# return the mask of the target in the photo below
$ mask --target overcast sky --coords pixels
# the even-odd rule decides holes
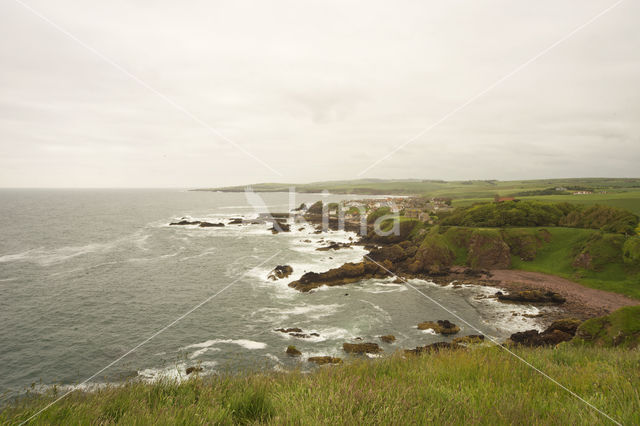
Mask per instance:
[[[460,1],[171,1],[23,0],[27,5],[80,40],[79,44],[14,0],[0,3],[0,187],[197,187],[266,182],[301,182],[364,177],[458,179],[505,179],[594,176],[640,177],[640,1],[626,0],[431,130],[364,173],[360,172],[614,3],[616,0]]]

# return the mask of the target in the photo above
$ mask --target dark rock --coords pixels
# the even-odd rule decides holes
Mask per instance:
[[[230,224],[243,224],[244,220],[241,218],[232,218],[229,223]]]
[[[199,372],[203,371],[203,368],[201,367],[195,367],[191,366],[193,367],[187,367],[185,371],[187,375],[188,375],[195,372]]]
[[[294,346],[292,345],[289,345],[286,350],[286,354],[290,356],[299,356],[303,354]]]
[[[381,341],[385,342],[386,343],[391,343],[395,342],[396,339],[394,335],[382,335],[384,336],[380,336]]]
[[[321,251],[336,250],[344,248],[351,248],[351,245],[348,243],[343,243],[329,242],[329,245],[327,246],[316,248],[317,251]]]
[[[459,332],[460,328],[456,325],[452,323],[447,320],[438,320],[437,322],[429,321],[418,324],[417,329],[422,330],[433,329],[436,333],[446,335],[454,334]]]
[[[293,268],[291,266],[287,265],[278,265],[269,273],[268,278],[269,279],[273,280],[282,279],[288,277],[293,272]]]
[[[178,225],[182,226],[187,225],[197,225],[201,224],[201,221],[192,221],[184,220],[184,219],[177,222],[172,222],[169,224],[173,226]]]
[[[299,328],[295,327],[293,328],[284,328],[276,329],[275,331],[281,332],[284,333],[293,333],[293,332],[297,333],[301,333],[303,330]]]
[[[562,304],[567,300],[561,295],[552,291],[532,290],[526,290],[524,291],[517,292],[506,294],[501,293],[503,292],[497,292],[496,295],[500,301],[520,302],[529,303],[543,303]]]
[[[313,362],[319,365],[330,364],[337,364],[342,362],[342,359],[329,356],[319,356],[317,357],[312,357],[308,358],[308,362]]]
[[[201,227],[223,227],[226,225],[223,223],[216,223],[206,222],[202,222],[198,225]]]
[[[348,353],[362,354],[366,353],[370,353],[375,354],[383,351],[378,344],[374,343],[366,342],[368,343],[343,343],[343,350]]]
[[[290,225],[284,222],[275,220],[273,223],[272,228],[268,229],[274,234],[276,234],[280,232],[290,232]]]
[[[347,263],[338,268],[335,268],[325,272],[320,273],[312,272],[305,273],[299,280],[291,282],[289,286],[301,291],[306,292],[323,285],[330,286],[344,285],[366,279],[375,278],[383,278],[388,275],[387,271],[373,262],[366,261],[358,263]],[[393,266],[388,260],[380,263],[387,269],[391,269]]]
[[[545,346],[554,346],[559,343],[571,340],[575,335],[578,327],[582,321],[574,319],[564,319],[553,322],[545,331],[541,332],[535,330],[529,330],[512,334],[509,340],[513,343],[524,346],[534,347]]]

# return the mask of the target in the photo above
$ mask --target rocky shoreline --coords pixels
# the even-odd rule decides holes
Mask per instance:
[[[513,316],[539,317],[538,322],[545,327],[543,331],[532,329],[515,332],[502,344],[534,347],[541,346],[551,346],[573,339],[579,326],[584,320],[609,313],[620,306],[631,305],[638,302],[615,294],[616,303],[599,307],[597,299],[587,303],[573,292],[568,292],[551,285],[544,280],[529,280],[513,281],[494,277],[494,272],[505,265],[503,248],[499,247],[495,250],[486,250],[486,241],[471,241],[471,250],[475,248],[478,268],[452,266],[447,252],[432,246],[416,245],[401,234],[400,238],[383,239],[370,234],[346,245],[359,244],[370,250],[361,262],[350,262],[324,272],[307,272],[298,279],[289,283],[289,287],[305,293],[310,293],[322,286],[341,286],[369,279],[396,276],[394,283],[402,283],[415,278],[427,280],[443,286],[475,285],[496,288],[496,293],[492,296],[497,302],[514,305]],[[472,345],[488,343],[484,335],[467,335],[403,351],[408,355],[413,355],[446,349],[464,349]],[[438,335],[453,336],[460,331],[459,327],[447,320],[433,320],[417,324],[418,329],[430,329]],[[347,354],[374,355],[384,352],[376,342],[353,343],[345,342],[342,349]],[[554,307],[535,315],[520,313],[517,306]],[[308,360],[322,365],[342,362],[340,358],[325,356]],[[316,226],[317,231],[323,231],[317,217],[304,217]],[[380,336],[382,343],[391,344],[396,340],[393,335]]]
[[[549,346],[573,339],[578,327],[584,320],[609,313],[621,306],[637,304],[637,302],[619,295],[592,294],[589,298],[578,297],[587,288],[566,280],[577,288],[568,292],[569,285],[558,286],[558,277],[526,275],[523,271],[513,280],[505,268],[509,263],[509,248],[480,237],[470,237],[467,243],[473,267],[453,266],[452,252],[437,241],[417,243],[409,236],[409,231],[401,226],[398,234],[380,237],[373,232],[345,243],[322,240],[326,245],[315,250],[322,251],[347,249],[354,245],[362,246],[369,251],[360,262],[350,262],[323,272],[307,272],[287,285],[303,293],[312,293],[322,286],[341,286],[369,279],[385,279],[396,275],[394,283],[400,284],[412,279],[428,280],[442,286],[454,286],[473,285],[496,288],[496,293],[485,297],[513,306],[513,317],[535,317],[544,330],[529,329],[512,333],[509,339],[498,344],[533,346]],[[479,334],[456,337],[461,328],[447,319],[426,319],[415,327],[420,330],[429,330],[448,339],[412,349],[403,349],[406,355],[415,355],[436,351],[464,349],[472,345],[498,343]],[[338,229],[358,232],[363,224],[354,221],[346,223],[330,218],[327,222],[318,214],[295,215],[282,213],[248,220],[238,218],[229,223],[238,225],[262,223],[272,224],[271,233],[288,232],[298,224],[299,216],[315,227],[315,234]],[[345,354],[375,356],[385,351],[375,342],[359,342],[357,337],[355,342],[343,342],[342,349]],[[275,331],[299,339],[320,337],[318,333],[306,332],[298,327],[281,327]],[[267,278],[275,282],[289,277],[294,271],[290,265],[276,265]],[[341,363],[342,359],[333,355],[311,356],[307,361],[320,365]],[[170,225],[224,226],[226,225],[183,219]],[[534,315],[523,313],[519,306],[554,307]],[[393,345],[396,339],[392,333],[378,336],[382,344]],[[289,345],[284,352],[290,357],[299,357],[303,354],[293,345]]]

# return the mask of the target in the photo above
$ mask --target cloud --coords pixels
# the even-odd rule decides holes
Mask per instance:
[[[165,0],[152,3],[124,1],[98,2],[31,0],[30,5],[170,99],[174,106],[15,3],[5,2],[0,7],[0,186],[171,186],[194,187],[281,180],[290,182],[356,178],[356,174],[528,59],[611,4],[604,0],[519,2],[470,0],[434,3],[402,1],[391,8],[387,2],[335,1],[312,3],[279,0],[267,3],[236,1],[174,3]],[[371,169],[365,176],[458,179],[489,178],[538,178],[550,176],[637,176],[640,100],[640,38],[635,17],[640,14],[640,4],[625,2],[423,136]],[[248,151],[285,175],[278,176],[242,151]],[[235,142],[236,146],[209,132],[200,120]]]

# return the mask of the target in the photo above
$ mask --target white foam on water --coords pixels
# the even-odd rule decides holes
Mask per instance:
[[[438,335],[437,334],[434,329],[430,328],[422,330],[420,330],[423,334],[436,335]]]
[[[0,256],[0,263],[17,262],[29,262],[37,264],[44,267],[65,262],[74,258],[85,255],[95,253],[106,253],[114,250],[119,246],[132,243],[138,247],[146,241],[149,235],[142,235],[139,231],[127,236],[115,239],[111,241],[103,243],[92,243],[81,246],[66,246],[48,249],[41,247],[14,254],[8,254]]]
[[[315,320],[333,315],[344,305],[338,304],[314,305],[303,303],[301,305],[293,307],[281,308],[275,308],[269,307],[258,309],[250,316],[259,315],[271,322],[281,322],[289,319],[292,317],[298,317],[303,316],[305,320]]]
[[[423,286],[444,288],[459,293],[478,313],[484,326],[493,329],[496,333],[506,335],[526,329],[534,329],[541,330],[542,326],[537,318],[528,318],[523,315],[535,316],[541,313],[554,311],[554,307],[538,307],[528,304],[518,304],[504,303],[493,297],[497,291],[506,291],[503,289],[494,287],[471,284],[459,284],[453,282],[446,286],[439,285],[431,281],[413,279],[409,282],[415,286],[419,285]],[[481,324],[472,324],[479,328]],[[514,311],[517,315],[513,315]]]
[[[148,368],[140,370],[137,373],[139,378],[144,381],[150,383],[161,381],[181,382],[188,379],[191,375],[187,375],[186,372],[187,365],[182,362],[162,368]],[[213,368],[219,364],[215,361],[204,361],[190,366],[200,367],[204,370],[197,373],[201,376],[208,375],[214,372]]]
[[[284,364],[282,362],[277,356],[270,353],[268,353],[264,355],[264,356],[272,360],[278,364],[280,365]]]
[[[249,350],[263,349],[267,347],[267,343],[253,341],[244,339],[239,339],[235,340],[231,339],[214,339],[203,342],[189,345],[180,349],[205,348],[209,348],[215,345],[220,344],[235,344]]]
[[[206,347],[193,352],[189,357],[189,359],[194,359],[207,352],[212,351],[220,351],[220,349],[215,347]]]

